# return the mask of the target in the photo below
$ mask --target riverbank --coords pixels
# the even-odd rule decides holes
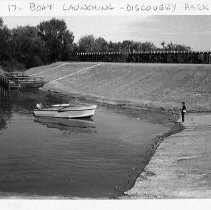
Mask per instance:
[[[159,123],[168,125],[170,131],[157,137],[152,146],[151,157],[162,141],[176,135],[185,128],[185,124],[183,125],[179,123],[181,101],[185,101],[189,112],[201,112],[202,117],[204,112],[210,113],[210,88],[209,84],[211,73],[209,65],[179,64],[123,64],[97,63],[58,63],[51,67],[43,67],[29,70],[28,74],[34,74],[47,77],[50,82],[42,88],[43,90],[65,95],[68,100],[78,100],[84,102],[96,103],[113,109],[117,109],[136,118],[143,116],[155,123]],[[165,198],[164,194],[150,196],[150,192],[146,193],[137,193],[143,186],[136,183],[143,183],[146,177],[154,177],[155,172],[145,171],[140,171],[139,177],[136,182],[135,187],[126,193],[129,198]],[[177,153],[176,140],[169,151]],[[170,177],[167,182],[170,185],[175,185],[176,181],[172,183]],[[196,142],[189,141],[192,146],[196,148]],[[166,173],[170,176],[171,172],[166,169]],[[161,185],[166,186],[164,182],[157,182]],[[156,163],[151,167],[156,169]],[[198,140],[200,139],[200,129],[199,131]],[[148,179],[153,186],[154,182]],[[163,164],[163,169],[165,172],[165,164]],[[161,155],[167,154],[171,157],[169,152]],[[207,141],[204,146],[207,148]],[[158,150],[164,144],[162,143]],[[153,156],[149,166],[153,160]],[[153,189],[149,187],[153,193]],[[143,115],[144,111],[147,114]],[[131,183],[132,187],[135,184]],[[169,163],[170,165],[174,162]]]
[[[211,113],[207,114],[190,114],[186,116],[186,120],[183,124],[185,128],[182,132],[172,135],[166,138],[165,139],[156,151],[151,160],[141,175],[137,180],[135,185],[132,189],[125,193],[127,195],[123,198],[133,199],[148,198],[152,199],[157,198],[211,198],[211,181],[210,177],[211,169],[210,163],[211,159],[211,145],[210,141],[211,133]]]
[[[59,62],[51,65],[34,68],[27,71],[28,75],[39,76],[43,76],[50,82],[48,85],[48,89],[57,88],[64,90],[72,94],[78,94],[91,96],[99,100],[111,103],[125,104],[132,106],[143,108],[162,108],[170,110],[180,108],[182,101],[185,101],[189,111],[210,111],[210,93],[211,91],[209,83],[211,80],[211,66],[202,64],[157,64],[123,63],[109,63],[79,62]]]

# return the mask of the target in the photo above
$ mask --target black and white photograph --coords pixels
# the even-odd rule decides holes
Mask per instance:
[[[105,15],[106,11],[115,11],[119,0],[114,0],[114,5],[108,0],[108,4],[93,4],[86,0],[78,1],[65,0],[61,3],[63,13],[54,15],[53,10],[56,7],[52,4],[38,4],[34,1],[25,0],[28,4],[28,11],[24,12],[18,1],[8,1],[6,15],[0,12],[0,203],[3,201],[36,200],[52,202],[56,200],[77,201],[89,200],[94,201],[130,201],[131,205],[136,201],[193,200],[209,200],[211,196],[211,37],[211,6],[205,2],[184,3],[184,14],[177,13],[178,4],[159,1],[143,1],[129,1],[119,7],[120,12],[124,10],[124,15],[118,14]],[[90,15],[77,15],[76,12],[88,12]]]

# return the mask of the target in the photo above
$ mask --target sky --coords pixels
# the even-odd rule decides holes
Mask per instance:
[[[157,47],[161,47],[161,42],[165,41],[167,43],[171,42],[184,45],[189,46],[194,50],[211,50],[211,16],[178,16],[173,16],[79,16],[57,17],[56,18],[65,20],[68,28],[73,34],[75,38],[73,42],[77,42],[83,36],[93,34],[97,38],[102,37],[108,41],[116,42],[126,40],[130,40],[143,42],[148,41],[153,42]],[[27,26],[25,25],[37,26],[42,21],[51,19],[53,17],[38,17],[28,16],[26,17],[3,17],[4,24],[8,26],[10,29],[19,26]]]

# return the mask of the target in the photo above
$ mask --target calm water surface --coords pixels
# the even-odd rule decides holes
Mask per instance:
[[[36,103],[41,101],[42,103],[50,104],[66,102],[64,98],[41,92],[42,91],[31,92],[11,93],[10,95],[3,93],[0,94],[0,190],[2,195],[41,196],[61,196],[87,198],[109,198],[117,196],[129,189],[135,180],[139,173],[147,163],[151,155],[150,150],[153,142],[152,138],[158,134],[170,129],[159,124],[153,124],[145,120],[139,120],[99,106],[92,121],[71,120],[35,118],[32,113]]]

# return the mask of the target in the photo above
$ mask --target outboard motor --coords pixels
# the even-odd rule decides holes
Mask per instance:
[[[37,110],[38,109],[42,109],[42,105],[43,104],[39,103],[37,104],[36,105]]]

